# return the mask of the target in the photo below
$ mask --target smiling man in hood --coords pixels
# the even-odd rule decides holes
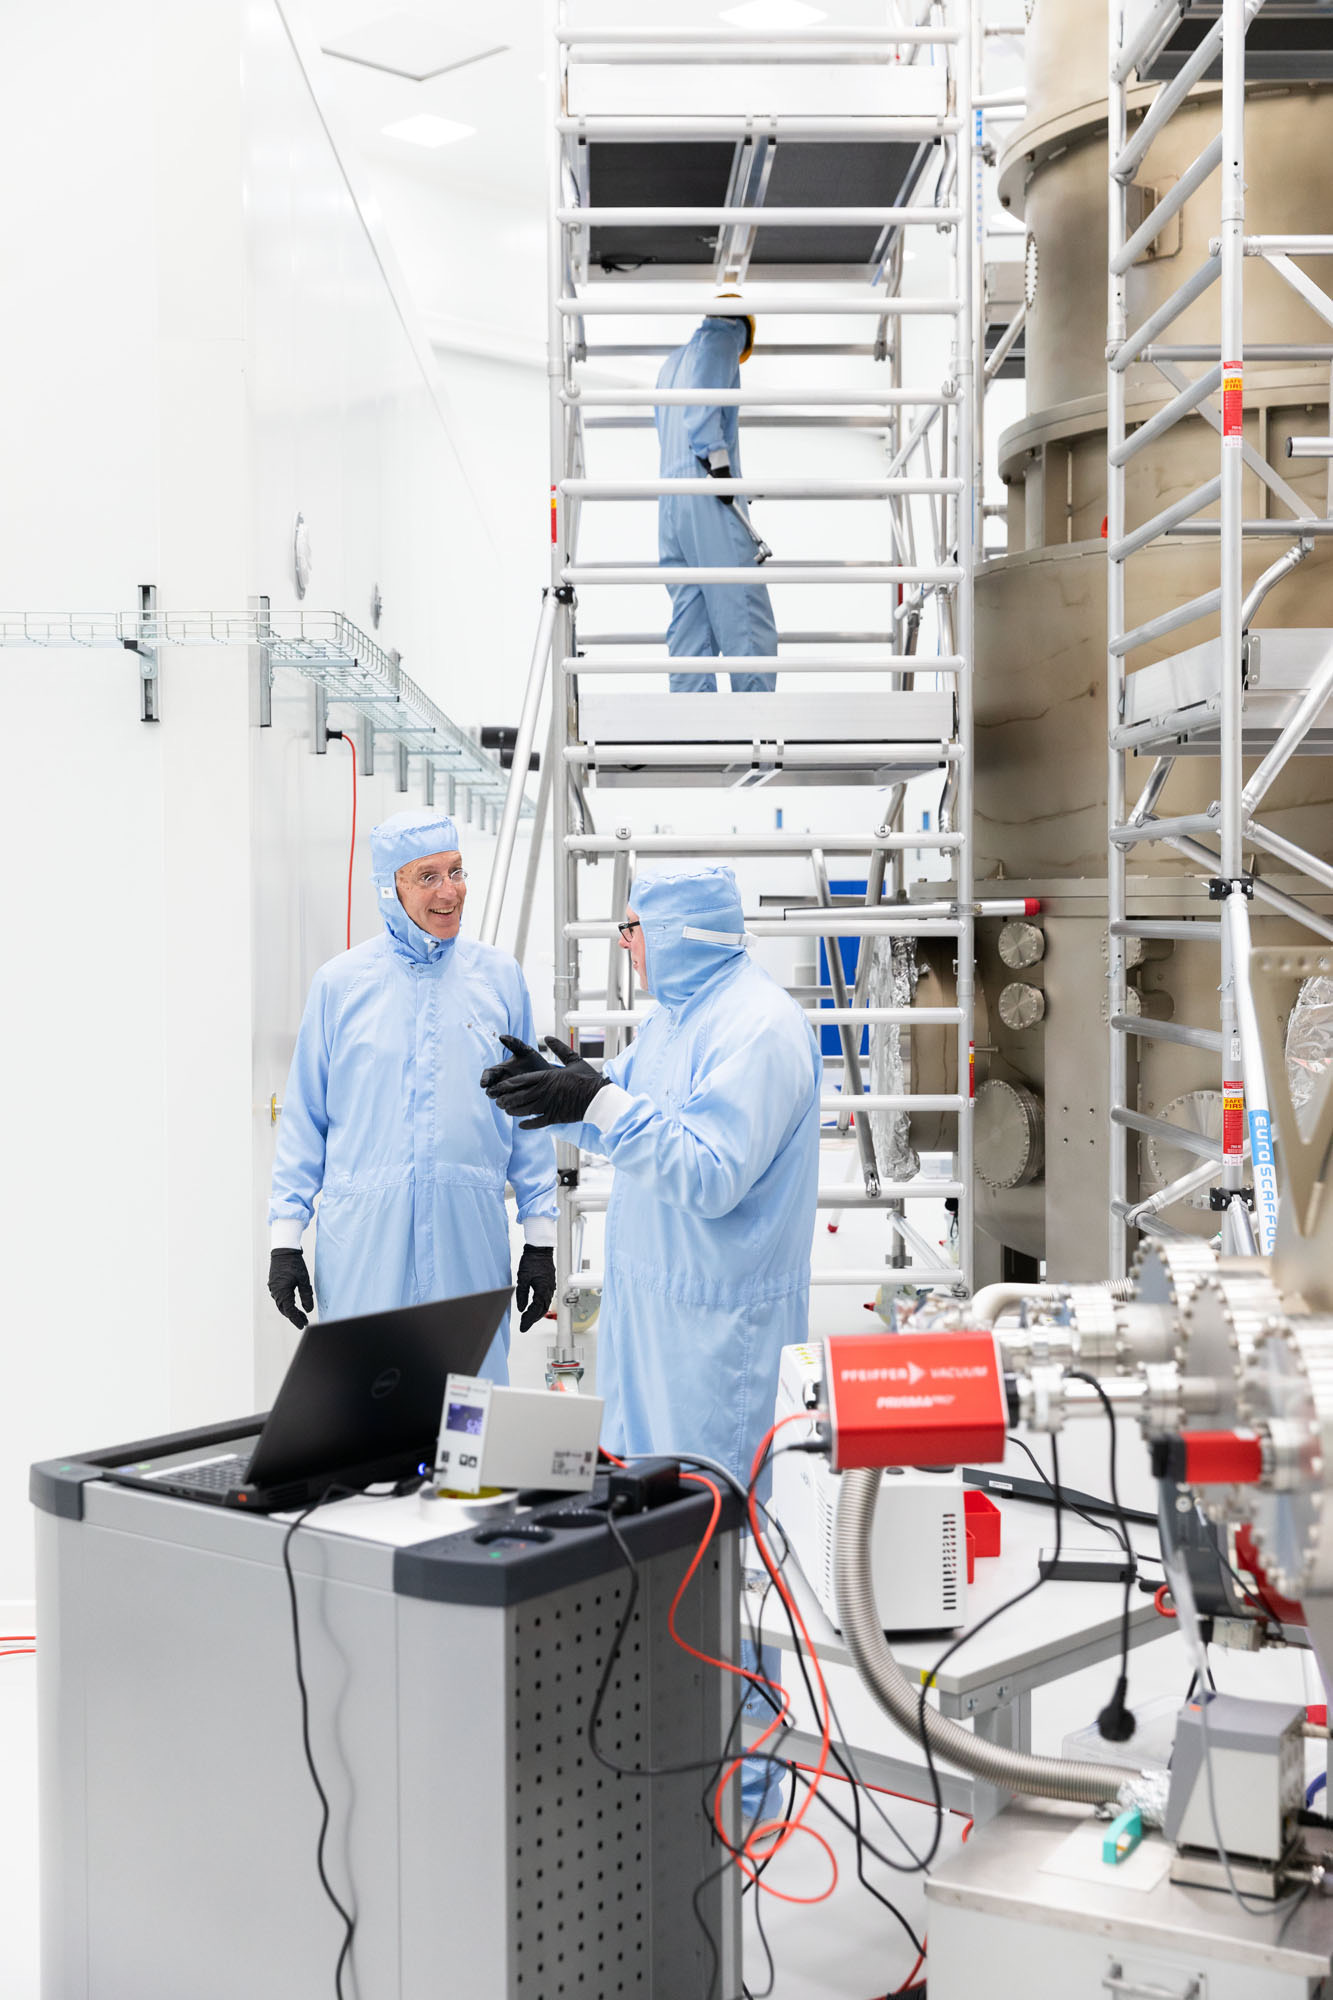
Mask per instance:
[[[477,1069],[502,1053],[501,1036],[533,1036],[531,1002],[517,962],[503,952],[460,935],[467,886],[454,821],[430,809],[398,813],[372,830],[373,878],[385,929],[321,967],[314,978],[294,1051],[278,1133],[269,1216],[273,1231],[269,1290],[280,1310],[300,1328],[316,1296],[323,1318],[339,1318],[509,1285],[511,1273],[505,1186],[512,1184],[527,1242],[519,1267],[518,1298],[523,1329],[544,1314],[554,1293],[555,1163],[550,1137],[516,1127],[476,1089]],[[507,1380],[508,1318],[481,1371],[497,1381]],[[313,1295],[300,1245],[319,1196]]]

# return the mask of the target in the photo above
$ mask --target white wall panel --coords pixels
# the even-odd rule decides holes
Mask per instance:
[[[139,583],[155,582],[163,609],[242,609],[256,591],[295,606],[290,537],[297,508],[309,518],[316,565],[308,601],[369,627],[372,585],[384,589],[382,640],[445,707],[466,690],[480,707],[505,568],[448,437],[429,352],[385,277],[392,257],[372,240],[274,0],[57,0],[12,15],[0,83],[0,157],[23,196],[0,209],[0,248],[21,283],[0,334],[7,394],[0,406],[0,607],[133,609]],[[0,984],[0,1029],[9,1057],[4,1264],[7,1386],[0,1413],[0,1599],[22,1600],[31,1590],[24,1466],[32,1457],[254,1409],[270,1395],[292,1343],[264,1290],[271,1095],[280,1095],[309,976],[345,939],[351,757],[341,743],[314,757],[309,685],[280,673],[270,731],[255,728],[253,669],[246,649],[165,652],[158,726],[138,720],[138,663],[129,653],[0,652],[10,732],[0,834],[15,862],[0,887],[10,977]],[[382,743],[377,776],[361,783],[352,937],[373,933],[367,838],[374,822],[422,795],[396,793],[392,748]],[[467,844],[480,895],[489,840]]]

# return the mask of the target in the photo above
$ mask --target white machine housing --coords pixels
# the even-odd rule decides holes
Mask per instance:
[[[475,1493],[485,1490],[534,1488],[560,1492],[588,1492],[594,1483],[604,1399],[593,1396],[575,1396],[496,1385],[484,1378],[450,1374],[447,1381],[433,1483],[438,1492]]]
[[[958,1468],[938,1471],[894,1467],[884,1472],[884,1491],[876,1511],[872,1556],[876,1594],[888,1631],[946,1630],[962,1624],[967,1614],[967,1572],[964,1485]],[[780,1433],[773,1471],[773,1509],[801,1569],[827,1617],[840,1630],[834,1582],[834,1549],[841,1478],[822,1456],[782,1448],[806,1435],[795,1423]],[[812,1406],[823,1371],[819,1346],[806,1344],[783,1348],[776,1408],[777,1419]]]

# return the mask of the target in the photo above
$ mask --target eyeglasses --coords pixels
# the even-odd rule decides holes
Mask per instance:
[[[618,929],[621,940],[627,945],[630,941],[632,932],[642,927],[638,919],[618,924]]]
[[[435,889],[442,885],[445,880],[455,885],[466,883],[468,873],[460,867],[448,872],[447,878],[434,870],[416,878],[415,886],[427,889]]]

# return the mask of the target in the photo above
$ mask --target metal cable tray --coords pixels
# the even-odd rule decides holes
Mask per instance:
[[[272,668],[293,669],[321,689],[326,701],[353,707],[369,737],[392,737],[403,756],[417,756],[475,790],[498,798],[508,790],[509,774],[432,700],[403,669],[397,658],[340,613],[329,611],[272,612],[263,607],[241,612],[163,612],[150,602],[138,612],[0,613],[0,647],[131,650],[139,655],[145,684],[145,720],[156,720],[156,685],[159,677],[158,652],[164,647],[257,647],[261,655],[261,695],[267,697]],[[533,807],[525,800],[523,814],[530,817]]]

